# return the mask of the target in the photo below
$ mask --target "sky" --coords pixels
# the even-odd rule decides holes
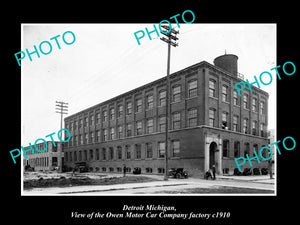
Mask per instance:
[[[55,101],[68,102],[68,114],[70,115],[165,76],[167,65],[167,44],[159,39],[155,33],[151,34],[152,41],[145,35],[139,46],[133,34],[140,30],[153,29],[153,24],[56,24],[43,24],[22,24],[21,51],[26,49],[30,52],[34,51],[34,44],[37,48],[42,41],[49,41],[52,45],[52,52],[47,55],[40,54],[40,58],[35,54],[31,55],[32,61],[26,56],[21,62],[21,81],[22,85],[21,96],[21,120],[22,146],[27,146],[29,142],[33,144],[37,138],[43,138],[47,135],[60,130],[60,114],[55,113]],[[186,24],[182,23],[179,28],[172,24],[179,32],[178,47],[171,49],[171,57],[170,72],[172,73],[202,61],[206,61],[212,64],[215,58],[225,53],[238,55],[238,72],[242,73],[250,82],[254,80],[254,75],[259,76],[262,71],[269,71],[275,79],[275,71],[269,70],[276,66],[276,24],[202,24],[198,23]],[[266,86],[261,85],[261,89],[269,93],[269,129],[276,129],[276,79],[272,83]],[[67,31],[72,31],[76,38],[74,44],[66,45],[62,39],[62,35]],[[49,39],[58,35],[58,39],[61,49],[57,47],[55,40]],[[72,42],[72,35],[66,34],[66,42]],[[42,44],[45,52],[49,51],[47,44]],[[53,139],[58,140],[56,134]]]

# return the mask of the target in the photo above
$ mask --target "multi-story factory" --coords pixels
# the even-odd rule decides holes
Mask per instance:
[[[218,173],[232,174],[236,165],[234,159],[247,154],[252,157],[254,150],[258,151],[262,146],[268,145],[267,133],[268,119],[268,93],[252,85],[253,93],[248,89],[244,89],[240,98],[233,85],[243,80],[237,69],[237,56],[230,54],[226,54],[216,58],[213,65],[205,61],[195,64],[170,75],[170,119],[169,136],[170,140],[169,157],[169,168],[186,168],[190,174],[200,174],[209,169],[214,164]],[[86,109],[65,118],[65,127],[70,130],[72,137],[70,141],[64,144],[64,158],[66,167],[74,167],[77,162],[86,162],[90,170],[104,172],[122,172],[124,163],[129,173],[136,167],[141,168],[142,173],[164,173],[166,113],[166,77],[157,80]],[[254,167],[267,167],[265,161],[258,164],[253,160]]]

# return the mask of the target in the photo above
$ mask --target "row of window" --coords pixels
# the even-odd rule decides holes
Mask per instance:
[[[119,118],[123,116],[124,114],[128,115],[132,114],[133,110],[133,105],[131,101],[127,101],[125,105],[125,113],[124,108],[122,104],[117,104],[117,113],[113,106],[109,108],[109,110],[104,109],[102,112],[102,122],[110,120],[115,120],[117,116]],[[66,124],[66,128],[70,130],[74,130],[78,128],[92,126],[96,124],[100,124],[101,120],[101,116],[99,111],[94,115],[86,116],[84,119],[82,118],[77,121],[71,122],[68,124]],[[176,85],[171,88],[171,102],[177,102],[181,101],[181,85]],[[188,98],[196,97],[198,88],[197,80],[192,80],[188,82]],[[154,109],[154,96],[155,95],[151,94],[146,96],[145,103],[146,110]],[[166,90],[161,90],[158,94],[158,106],[166,106]],[[135,101],[135,107],[134,111],[137,113],[142,112],[142,98],[137,98]]]
[[[218,94],[217,95],[216,80],[212,79],[210,79],[209,82],[209,96],[212,97],[217,98]],[[229,102],[229,86],[224,84],[222,86],[222,101],[225,102]],[[245,92],[242,96],[242,105],[244,109],[250,109],[249,106],[249,95],[246,93]],[[235,89],[233,92],[233,104],[237,106],[240,106],[241,97],[239,97],[237,92]],[[252,97],[252,99],[251,110],[254,112],[258,112],[258,101],[256,97]],[[264,114],[266,113],[265,108],[265,103],[264,101],[260,101],[259,104],[260,104],[259,111],[260,114]]]
[[[28,164],[32,167],[48,167],[49,165],[49,157],[35,157],[37,158],[28,159],[27,164]],[[52,165],[50,166],[58,166],[58,162],[57,157],[52,157]]]
[[[101,171],[102,172],[123,172],[123,168],[121,167],[115,167],[117,168],[111,167],[100,167],[102,168],[98,167],[89,167],[89,171],[93,171],[97,172]],[[147,173],[153,173],[153,168],[149,167],[148,167],[143,171],[142,170],[142,174],[143,172]],[[165,169],[163,168],[157,168],[157,173],[164,173]],[[130,167],[126,167],[126,172],[128,173],[130,173],[134,170]]]
[[[76,135],[73,135],[68,143],[69,147],[92,143],[99,143],[103,141],[113,140],[128,137],[154,133],[155,131],[154,123],[156,122],[154,118],[149,118],[144,121],[142,120],[136,121],[135,124],[131,123],[127,123],[126,125],[118,125],[117,127],[105,128],[101,130],[92,131],[88,133]],[[266,128],[264,123],[259,123],[255,120],[251,121],[251,127],[249,126],[249,118],[243,118],[241,123],[238,115],[233,115],[232,122],[232,127],[230,126],[229,119],[229,112],[222,112],[221,123],[221,128],[243,133],[266,137]],[[188,110],[187,119],[187,127],[192,127],[197,126],[198,122],[197,123],[198,111],[195,107]],[[182,128],[182,117],[180,112],[174,112],[171,116],[171,125],[170,129],[174,130]],[[214,127],[219,127],[219,124],[217,124],[217,120],[218,116],[215,108],[209,108],[209,121],[208,125]],[[166,128],[166,118],[164,114],[158,118],[156,129],[156,132],[164,132]]]
[[[65,152],[65,161],[68,162],[93,161],[91,160],[110,160],[135,159],[150,158],[148,159],[155,158],[165,158],[165,142],[157,142],[157,150],[155,155],[154,150],[153,143],[149,142],[142,146],[142,144],[129,145],[113,147],[98,149],[99,148],[94,149]],[[171,140],[171,157],[179,157],[180,151],[180,140]],[[144,155],[142,157],[142,151],[144,151]]]
[[[252,156],[250,154],[250,144],[247,142],[245,142],[243,148],[243,155],[246,159],[246,153],[250,157],[255,156],[254,151],[257,153],[258,153],[258,144],[254,143],[252,147],[253,151],[252,152]],[[234,158],[241,157],[241,145],[239,141],[234,141],[233,146],[233,154]],[[229,140],[225,139],[223,141],[223,157],[230,157],[230,151],[231,149]],[[263,148],[262,155],[264,158],[268,158],[269,156],[269,151]],[[264,146],[263,144],[262,148]]]
[[[242,121],[242,125],[240,127],[239,116],[237,115],[233,115],[232,122],[232,129],[230,129],[229,125],[229,113],[224,111],[221,118],[222,122],[221,128],[225,129],[229,129],[234,131],[237,132],[243,132],[241,133],[256,135],[264,137],[267,136],[265,132],[266,128],[264,123],[260,123],[258,128],[258,122],[254,119],[251,124],[251,128],[250,130],[249,123],[249,119],[245,117]],[[218,127],[218,124],[216,122],[217,115],[216,110],[217,109],[211,108],[209,110],[209,126],[216,127]]]
[[[101,142],[101,137],[102,141],[113,140],[119,138],[130,137],[134,135],[150,134],[155,132],[154,125],[155,121],[154,118],[148,118],[145,122],[142,120],[136,121],[134,129],[132,123],[128,123],[124,126],[125,125],[120,125],[116,127],[106,128],[101,130],[97,130],[93,132],[82,134],[72,136],[69,142],[69,146],[73,146],[97,142]],[[196,108],[192,108],[188,110],[187,119],[187,127],[192,127],[197,126],[197,121],[198,113]],[[173,112],[171,118],[171,129],[175,130],[182,128],[182,119],[181,112]],[[161,115],[163,116],[158,117],[156,132],[165,132],[166,126],[166,115]],[[102,138],[101,136],[102,132]]]

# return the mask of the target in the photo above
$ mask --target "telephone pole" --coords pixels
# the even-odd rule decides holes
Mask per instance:
[[[160,27],[164,29],[164,31],[160,33],[164,35],[169,38],[161,37],[160,39],[165,42],[168,43],[168,52],[167,67],[167,71],[166,92],[166,120],[165,141],[165,169],[164,180],[167,181],[168,179],[168,162],[169,142],[169,128],[171,124],[170,123],[170,106],[169,102],[171,101],[170,88],[170,77],[169,79],[170,71],[170,63],[171,45],[174,47],[178,46],[178,44],[174,42],[171,41],[174,40],[179,40],[176,36],[179,32],[180,31],[176,31],[172,28],[170,31],[170,27],[166,25],[163,25]]]
[[[56,109],[57,111],[55,112],[61,114],[61,124],[60,129],[64,128],[63,127],[63,114],[68,114],[68,103],[67,103],[60,101],[56,101]],[[61,131],[61,137],[62,135],[63,131],[62,133]],[[62,140],[62,137],[61,138]]]

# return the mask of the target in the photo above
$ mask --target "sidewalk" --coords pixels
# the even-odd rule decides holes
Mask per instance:
[[[245,181],[261,183],[271,184],[275,184],[275,176],[273,176],[273,180],[272,178],[271,180],[269,175],[258,175],[242,176],[224,175],[218,176],[217,174],[217,179],[232,180],[241,181]]]

